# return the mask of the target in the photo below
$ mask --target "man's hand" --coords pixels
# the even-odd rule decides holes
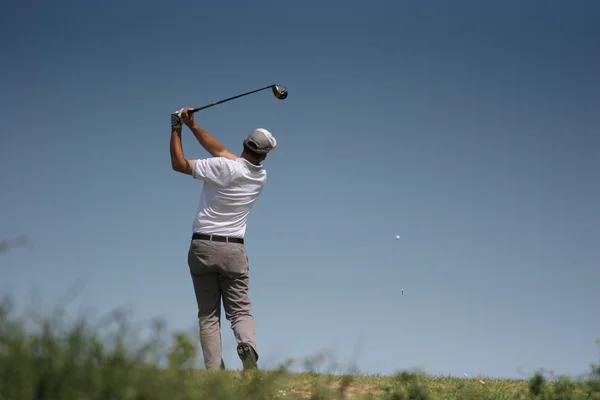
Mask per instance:
[[[192,108],[183,108],[181,111],[181,116],[184,123],[190,128],[195,124],[194,117],[194,113],[190,112],[194,109]]]
[[[172,130],[175,130],[180,132],[182,128],[182,111],[185,109],[181,109],[171,114],[171,126]]]

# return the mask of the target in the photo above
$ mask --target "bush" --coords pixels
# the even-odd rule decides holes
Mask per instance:
[[[124,313],[115,312],[95,324],[85,318],[80,318],[68,325],[65,312],[58,311],[49,319],[32,313],[26,318],[18,318],[13,311],[12,303],[6,297],[0,304],[0,400],[34,399],[39,400],[142,400],[243,399],[250,400],[284,398],[341,399],[348,395],[358,398],[376,398],[393,400],[474,399],[530,399],[551,400],[600,399],[600,365],[593,365],[589,376],[579,382],[562,377],[550,382],[541,372],[536,374],[520,389],[504,391],[497,385],[495,390],[492,382],[484,386],[475,381],[433,378],[423,373],[400,372],[378,387],[371,382],[379,382],[382,378],[366,378],[354,375],[344,375],[338,378],[316,373],[311,365],[307,374],[294,374],[287,372],[292,360],[275,371],[240,372],[236,371],[199,371],[196,365],[199,349],[187,335],[181,332],[174,333],[167,344],[164,326],[158,321],[154,322],[151,338],[144,342],[130,333]],[[363,391],[349,390],[353,387],[364,387]]]
[[[293,374],[288,372],[292,359],[277,370],[244,372],[230,371],[200,371],[196,368],[199,347],[185,333],[175,332],[167,342],[164,326],[160,321],[153,322],[151,339],[143,341],[130,332],[125,314],[116,311],[95,324],[85,318],[79,318],[69,325],[64,310],[59,310],[49,319],[33,313],[21,318],[15,315],[13,305],[9,298],[0,300],[0,400],[178,400],[209,399],[214,400],[237,399],[251,400],[284,398],[289,399],[309,399],[375,398],[391,400],[478,399],[524,399],[557,400],[600,399],[600,364],[592,365],[590,374],[582,381],[574,381],[562,376],[551,382],[539,371],[527,383],[499,381],[480,386],[479,381],[430,377],[423,373],[400,372],[392,377],[363,377],[347,374],[337,378],[315,372],[312,361],[307,363],[308,374]],[[0,242],[1,253],[22,242]]]

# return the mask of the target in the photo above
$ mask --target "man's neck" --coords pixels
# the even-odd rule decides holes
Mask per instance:
[[[247,155],[242,153],[240,156],[240,158],[242,158],[254,165],[259,166],[260,166],[260,163],[256,161],[256,160],[251,157],[247,156]]]

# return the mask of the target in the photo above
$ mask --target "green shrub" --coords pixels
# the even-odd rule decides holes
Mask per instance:
[[[161,321],[153,322],[151,339],[144,341],[132,333],[124,313],[115,312],[95,323],[82,317],[69,324],[64,310],[57,311],[50,317],[43,317],[34,313],[16,316],[11,300],[5,297],[0,303],[0,400],[182,400],[205,399],[217,400],[236,399],[252,400],[267,399],[339,399],[352,398],[398,400],[474,400],[478,399],[495,400],[523,399],[558,400],[600,399],[600,364],[592,365],[590,374],[580,382],[562,376],[551,381],[539,371],[526,382],[512,381],[446,378],[431,377],[423,373],[402,371],[392,377],[364,377],[357,373],[338,376],[317,373],[314,364],[323,357],[309,359],[305,365],[308,373],[296,374],[288,372],[292,359],[275,371],[202,371],[197,368],[199,349],[196,338],[191,338],[183,332],[176,332],[168,337]]]

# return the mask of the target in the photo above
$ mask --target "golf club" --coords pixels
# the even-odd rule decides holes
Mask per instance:
[[[198,111],[203,110],[216,105],[238,98],[254,93],[271,88],[273,93],[278,99],[282,100],[286,98],[288,94],[287,89],[284,85],[273,84],[268,86],[242,94],[235,96],[201,107],[193,109],[190,113],[194,113]]]

